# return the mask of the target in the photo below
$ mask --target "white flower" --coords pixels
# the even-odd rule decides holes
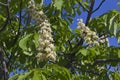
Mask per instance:
[[[45,44],[49,44],[51,42],[48,40],[44,40]]]
[[[50,24],[45,22],[43,22],[42,25],[46,26],[50,26]]]
[[[48,54],[47,57],[54,61],[56,61],[56,55],[54,54]]]
[[[81,26],[85,26],[85,24],[83,23],[78,24]]]
[[[91,33],[93,34],[91,35],[96,36],[96,33],[94,32]]]
[[[44,14],[43,11],[39,11],[38,13],[39,15],[43,15]]]
[[[48,34],[49,33],[46,29],[42,29],[44,30],[41,30],[43,34]]]
[[[49,44],[48,46],[53,49],[54,49],[54,45],[53,44]]]
[[[79,19],[79,22],[83,22],[83,19]]]
[[[44,61],[46,58],[46,54],[40,53],[38,53],[36,57],[41,61]]]
[[[40,42],[40,46],[45,46],[46,45],[45,42]]]
[[[92,40],[90,38],[86,38],[85,41],[88,42]]]
[[[46,26],[43,26],[42,25],[41,30],[45,30],[49,27]]]
[[[40,37],[39,40],[39,42],[42,42],[43,41]]]
[[[47,47],[46,49],[45,47],[45,51],[48,53],[52,52],[51,51],[51,48]]]
[[[87,36],[91,37],[92,33],[93,32],[88,31],[90,32],[87,32]]]
[[[101,40],[100,39],[100,43],[105,43],[105,39]]]
[[[87,27],[85,27],[86,31],[90,31],[91,30]]]
[[[50,36],[50,34],[44,34],[45,39],[46,38],[49,38]]]
[[[36,50],[43,51],[43,47],[38,47],[40,48],[36,48],[38,49]]]
[[[49,37],[49,39],[52,43],[54,41],[52,37]]]
[[[99,45],[99,42],[97,41],[92,42],[96,45]]]
[[[98,36],[94,36],[94,39],[98,40],[100,38]]]

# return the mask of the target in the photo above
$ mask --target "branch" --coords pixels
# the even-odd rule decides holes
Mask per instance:
[[[9,21],[9,20],[8,16],[4,24],[3,23],[3,27],[0,29],[0,33],[5,29]]]
[[[83,39],[81,38],[79,42],[74,46],[72,50],[74,50],[78,48],[78,46],[83,44]],[[71,53],[75,53],[77,52],[73,52]]]
[[[85,70],[83,69],[79,66],[74,66],[75,68],[80,70],[83,71],[94,74],[95,75],[100,75],[100,73],[98,72],[93,71],[95,70]]]
[[[72,45],[70,41],[71,40],[68,40],[69,46],[70,44],[70,49],[72,49]]]
[[[115,62],[120,62],[120,58],[111,58],[109,59],[98,59],[94,61],[93,66],[98,64],[102,63]]]
[[[15,37],[13,45],[16,43],[19,37],[20,33],[20,29],[22,17],[22,0],[20,0],[20,9],[19,14],[20,14],[19,18],[19,22],[18,31],[17,35]]]
[[[84,10],[88,12],[87,8],[85,8],[85,6],[80,2],[78,2],[80,6],[84,9],[86,9]]]
[[[19,22],[19,30],[21,25],[21,24],[22,12],[22,0],[20,0],[20,10],[19,15],[20,13]]]
[[[0,47],[0,58],[1,64],[0,68],[1,66],[0,71],[1,69],[0,74],[1,74],[3,74],[1,75],[0,76],[1,79],[2,77],[3,76],[4,76],[4,80],[8,80],[9,77],[8,72],[7,66],[6,63],[5,56],[4,58],[5,54],[4,52]],[[1,73],[1,72],[2,72],[3,73]]]
[[[97,11],[102,5],[105,1],[106,0],[102,0],[98,7],[94,10],[91,12],[93,13]]]
[[[9,4],[8,0],[6,0],[7,5],[5,6],[7,11],[7,18],[4,24],[3,23],[3,27],[0,29],[0,33],[5,29],[8,24],[10,19],[10,15]]]
[[[90,11],[89,9],[86,21],[86,26],[87,26],[89,21],[92,14],[93,9],[95,2],[95,0],[92,0],[90,7]]]
[[[99,59],[95,60],[93,64],[89,63],[88,66],[94,66],[98,64],[111,62],[120,62],[120,58],[111,58],[109,59]],[[94,74],[99,75],[101,74],[98,72],[93,71],[95,70],[85,70],[79,66],[74,66],[74,68],[78,69],[82,71],[83,71]],[[109,69],[111,68],[110,66]],[[87,66],[87,65],[86,64],[86,66]]]
[[[9,5],[7,4],[3,4],[5,3],[0,2],[0,5],[5,6],[5,7]]]

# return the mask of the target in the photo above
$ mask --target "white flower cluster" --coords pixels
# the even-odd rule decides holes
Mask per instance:
[[[89,46],[98,45],[100,44],[98,43],[104,43],[106,41],[104,40],[100,40],[100,39],[96,34],[95,32],[90,30],[87,26],[84,25],[86,24],[84,24],[82,19],[79,19],[78,21],[78,25],[77,23],[78,27],[76,28],[80,29],[80,34],[81,36],[84,40]]]
[[[41,61],[48,60],[49,59],[53,61],[57,60],[56,59],[56,53],[54,49],[55,49],[55,47],[53,43],[54,41],[52,37],[51,31],[52,32],[50,25],[50,24],[47,17],[46,16],[43,12],[44,11],[36,11],[35,6],[36,5],[31,3],[33,2],[29,2],[29,7],[28,8],[31,12],[32,10],[32,17],[36,22],[37,25],[41,27],[40,32],[39,45],[40,43],[39,52],[36,57]]]

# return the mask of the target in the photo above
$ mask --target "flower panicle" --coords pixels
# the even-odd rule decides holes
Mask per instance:
[[[40,26],[40,28],[41,28],[39,32],[40,34],[39,41],[38,39],[39,43],[40,46],[39,47],[39,52],[36,57],[41,61],[49,60],[49,59],[53,61],[56,61],[56,56],[55,47],[53,43],[54,42],[51,32],[52,34],[52,30],[50,26],[50,23],[47,17],[44,13],[43,11],[37,11],[36,8],[35,4],[33,2],[29,2],[28,10],[32,11],[32,17],[35,21],[38,26]]]
[[[94,45],[100,45],[100,43],[103,43],[107,40],[103,39],[105,40],[99,38],[95,32],[90,30],[89,27],[85,26],[85,24],[84,24],[82,19],[78,19],[78,23],[77,26],[78,24],[77,28],[80,29],[80,35],[89,46]]]

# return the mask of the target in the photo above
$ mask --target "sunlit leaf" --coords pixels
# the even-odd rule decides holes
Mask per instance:
[[[20,48],[24,49],[22,50],[27,50],[27,43],[30,39],[30,37],[34,34],[29,34],[27,35],[23,38],[20,40],[19,44]]]
[[[120,37],[118,37],[118,43],[120,43]]]
[[[39,46],[39,41],[38,43],[40,33],[39,35],[39,33],[35,33],[34,36],[34,41],[36,48]]]
[[[120,58],[120,50],[118,50],[118,58]]]
[[[57,8],[57,9],[61,11],[62,6],[63,4],[63,0],[54,0],[55,5]]]
[[[81,49],[80,51],[82,55],[86,56],[88,51],[85,49]]]
[[[120,15],[118,14],[117,14],[110,19],[109,30],[113,32],[114,35],[116,35],[116,31],[117,25],[115,24],[116,18]]]

